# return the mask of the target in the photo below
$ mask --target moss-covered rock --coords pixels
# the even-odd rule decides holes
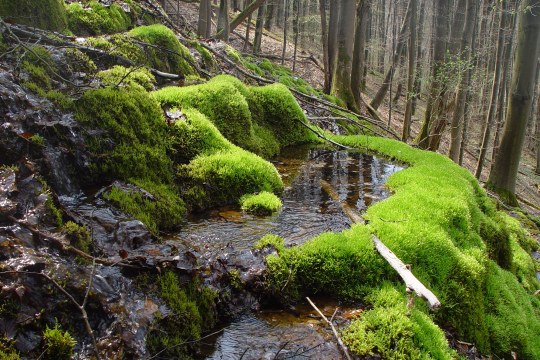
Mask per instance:
[[[56,31],[64,31],[67,27],[67,18],[63,0],[2,0],[0,3],[0,17],[8,20],[27,25],[44,29]]]
[[[278,153],[280,148],[289,145],[316,141],[314,136],[301,122],[307,123],[305,116],[292,95],[285,87],[278,85],[273,85],[262,87],[247,87],[240,81],[232,76],[219,75],[204,84],[185,87],[168,87],[152,93],[163,107],[194,108],[208,117],[225,137],[236,145],[266,157],[272,156]]]
[[[66,6],[67,17],[70,31],[77,35],[97,35],[107,33],[114,33],[127,31],[131,25],[131,17],[118,4],[113,3],[109,6],[105,6],[96,1],[92,0],[85,4],[74,2]]]
[[[353,320],[343,333],[343,339],[353,353],[363,356],[379,354],[385,359],[427,359],[450,360],[456,358],[458,354],[451,350],[443,332],[427,315],[416,309],[408,310],[407,302],[403,291],[399,291],[388,282],[381,288],[374,291],[366,298],[373,308],[365,312],[357,319]]]
[[[191,64],[195,62],[188,49],[180,43],[173,31],[165,26],[160,24],[154,24],[156,25],[142,26],[135,28],[129,32],[129,36],[155,46],[149,46],[144,48],[144,52],[148,63],[153,67],[169,73],[180,74],[186,76],[191,75],[196,73]]]
[[[119,65],[112,66],[112,68],[98,72],[97,75],[100,79],[103,85],[108,86],[123,86],[134,87],[138,90],[146,91],[150,91],[154,90],[156,82],[155,78],[147,68],[135,68],[131,67],[127,68]]]
[[[269,215],[279,210],[282,206],[282,202],[275,194],[264,191],[258,194],[247,194],[241,197],[240,202],[241,207],[243,211],[257,215]]]

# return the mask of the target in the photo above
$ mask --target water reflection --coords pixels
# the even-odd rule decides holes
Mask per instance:
[[[227,247],[236,253],[251,249],[253,244],[262,236],[268,233],[276,234],[285,238],[287,244],[300,244],[322,232],[329,231],[340,231],[350,226],[350,221],[342,212],[340,208],[321,188],[320,181],[325,180],[334,186],[341,200],[362,212],[370,205],[389,196],[388,190],[384,185],[388,176],[403,168],[383,159],[359,152],[301,148],[297,148],[284,152],[274,163],[282,175],[286,188],[282,197],[283,209],[274,216],[262,218],[242,213],[237,208],[231,207],[210,210],[206,213],[192,216],[187,224],[178,235],[180,239],[204,252],[218,253]]]

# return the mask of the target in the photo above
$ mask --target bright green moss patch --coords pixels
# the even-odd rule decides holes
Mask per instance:
[[[253,247],[253,248],[257,250],[261,250],[268,246],[271,246],[275,248],[278,253],[280,253],[285,249],[284,244],[284,239],[276,235],[271,234],[267,234],[257,241]]]
[[[389,270],[374,248],[368,229],[362,226],[355,226],[349,230],[339,233],[323,233],[299,247],[286,248],[281,252],[279,257],[271,256],[267,257],[268,279],[270,290],[279,296],[284,296],[290,300],[297,299],[304,294],[338,294],[344,297],[359,299],[384,278],[389,277]]]
[[[194,60],[189,51],[185,46],[180,43],[173,31],[163,25],[155,24],[156,25],[143,26],[135,28],[129,32],[129,35],[137,39],[155,46],[144,47],[144,51],[150,65],[153,67],[166,72],[177,74],[181,74],[185,76],[196,73],[192,66]]]
[[[84,5],[74,2],[66,6],[69,28],[75,35],[95,35],[122,32],[126,31],[131,25],[131,18],[118,4],[113,3],[109,6],[105,6],[96,1],[91,1]]]
[[[0,16],[4,19],[31,26],[48,30],[59,31],[66,29],[67,25],[66,13],[63,0],[4,0],[0,2]]]
[[[139,90],[143,90],[150,91],[154,90],[156,82],[155,78],[147,68],[127,68],[116,64],[113,68],[98,72],[97,75],[101,80],[102,84],[106,86],[124,86],[135,87]]]
[[[268,257],[269,280],[277,290],[286,285],[284,290],[291,295],[298,294],[300,289],[306,292],[330,291],[334,293],[360,298],[366,289],[358,289],[360,283],[368,288],[396,273],[384,266],[372,266],[368,260],[363,261],[365,281],[356,272],[335,270],[336,254],[340,254],[340,267],[347,269],[355,268],[349,261],[355,256],[369,256],[381,260],[371,246],[370,234],[375,233],[404,263],[412,265],[412,272],[441,300],[442,308],[435,314],[437,323],[454,328],[463,340],[473,342],[483,352],[506,353],[511,347],[504,345],[504,339],[516,337],[518,326],[512,328],[497,327],[497,336],[493,336],[493,324],[503,324],[503,315],[511,317],[514,312],[513,299],[525,305],[530,297],[526,289],[539,288],[532,265],[525,251],[520,251],[518,245],[525,234],[518,226],[509,226],[505,215],[498,213],[494,205],[471,174],[448,159],[435,153],[421,151],[399,142],[380,137],[334,137],[340,143],[377,152],[399,161],[409,163],[410,167],[391,176],[386,183],[394,193],[387,199],[370,207],[364,217],[370,225],[355,226],[351,231],[360,233],[351,240],[347,238],[348,232],[321,235],[300,247],[288,249],[279,257]],[[533,332],[512,348],[526,358],[540,358],[539,349],[529,344],[540,343],[540,331]],[[505,283],[499,288],[508,292],[506,300],[498,301],[496,310],[492,305],[493,300],[487,289],[492,281],[494,267],[504,275]],[[529,319],[529,327],[540,322],[539,310],[533,306],[525,306],[515,316]],[[514,273],[507,272],[493,264],[493,260]],[[327,285],[322,279],[329,276],[334,281]],[[322,251],[331,246],[332,251]]]
[[[247,194],[241,197],[240,202],[242,210],[246,212],[251,213],[258,215],[269,215],[277,211],[282,207],[282,202],[275,194],[265,191],[255,195],[253,194]]]
[[[183,201],[175,191],[173,187],[148,181],[131,180],[137,185],[144,190],[144,192],[139,189],[134,189],[131,191],[126,191],[113,185],[110,191],[103,196],[115,204],[120,208],[145,224],[150,231],[157,234],[159,230],[170,230],[175,228],[181,223],[186,211]]]
[[[343,340],[355,354],[363,356],[380,354],[384,359],[446,359],[450,360],[456,357],[455,353],[450,349],[443,331],[435,325],[431,319],[420,311],[414,309],[409,316],[404,294],[387,283],[380,289],[376,290],[368,296],[368,301],[373,305],[373,309],[363,312],[359,318],[352,321],[350,325],[343,333]]]
[[[63,332],[60,328],[58,324],[54,324],[56,325],[50,329],[47,325],[43,334],[44,344],[44,353],[46,359],[69,360],[74,355],[73,350],[76,343],[75,339],[70,335],[68,331]]]
[[[242,195],[264,191],[273,192],[281,192],[283,188],[281,178],[273,165],[254,154],[236,147],[233,151],[220,151],[210,155],[199,155],[189,163],[181,168],[181,178],[187,179],[192,185],[186,195],[189,201],[198,208],[204,208],[215,205],[230,204],[236,203]]]
[[[79,225],[71,221],[69,221],[64,224],[62,229],[65,234],[71,245],[89,254],[92,241],[90,231],[84,226]]]
[[[185,87],[168,87],[152,93],[163,107],[195,108],[207,117],[219,130],[226,138],[236,145],[266,157],[275,156],[281,147],[308,142],[314,142],[316,137],[300,123],[307,123],[305,116],[293,97],[287,89],[278,85],[273,85],[262,87],[247,87],[237,79],[231,76],[221,75],[204,84]]]

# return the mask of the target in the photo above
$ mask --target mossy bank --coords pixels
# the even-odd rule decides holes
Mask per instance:
[[[495,206],[469,172],[440,155],[415,149],[402,143],[379,137],[335,137],[337,142],[382,154],[398,161],[409,163],[410,167],[391,176],[387,184],[394,193],[390,198],[369,208],[365,215],[368,225],[357,225],[342,233],[321,234],[302,246],[284,249],[279,256],[268,256],[269,282],[276,295],[283,296],[290,301],[306,293],[336,293],[345,298],[366,300],[372,308],[366,316],[354,321],[346,332],[346,340],[357,353],[403,354],[395,358],[416,358],[420,357],[445,358],[437,355],[433,348],[416,346],[429,337],[431,343],[444,344],[442,351],[450,355],[447,344],[441,341],[441,332],[432,322],[445,329],[454,329],[462,340],[473,342],[483,353],[506,357],[512,352],[518,353],[518,358],[535,359],[540,357],[540,300],[531,294],[539,287],[535,274],[533,261],[525,249],[530,250],[531,242],[515,220],[496,210]],[[438,296],[443,306],[437,313],[428,316],[414,312],[411,318],[403,318],[403,299],[394,304],[378,302],[380,291],[387,292],[389,286],[393,288],[391,298],[404,298],[404,287],[395,273],[376,252],[371,241],[371,234],[375,234],[407,264],[411,264],[414,274]],[[403,350],[399,342],[381,340],[393,331],[403,331],[410,344]],[[427,307],[417,302],[417,309],[427,312]],[[391,285],[380,286],[381,281],[389,281]],[[395,312],[395,321],[386,317]],[[362,339],[372,339],[363,343]]]

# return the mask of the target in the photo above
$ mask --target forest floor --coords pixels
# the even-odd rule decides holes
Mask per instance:
[[[516,190],[520,206],[531,215],[540,217],[540,175],[535,173],[535,153],[525,148],[520,165]],[[295,74],[304,79],[317,89],[323,88],[324,80],[324,74],[318,54],[322,49],[313,49],[308,51],[298,46]],[[177,2],[166,0],[166,9],[169,14],[173,14],[172,18],[177,20],[180,26],[196,32],[198,16],[198,3]],[[260,56],[267,56],[272,61],[280,63],[279,57],[282,53],[283,45],[282,30],[276,27],[272,32],[265,30],[262,42]],[[472,125],[469,134],[469,144],[464,154],[463,166],[473,173],[476,167],[479,149],[477,145],[481,136],[480,121],[471,121]],[[244,54],[251,52],[255,23],[253,18],[249,36],[250,40],[246,47],[246,28],[245,23],[237,27],[230,37],[230,44],[239,51]],[[397,102],[392,104],[391,128],[397,133],[401,134],[404,116],[405,96],[401,95]],[[382,83],[382,76],[368,74],[366,91],[363,95],[364,101],[369,102]],[[421,98],[418,102],[418,108],[412,120],[411,135],[410,142],[412,143],[420,128],[425,110],[425,103]],[[289,39],[286,48],[284,65],[292,70],[294,47],[293,42]],[[447,127],[442,139],[438,152],[444,155],[448,153],[450,142],[449,126]],[[378,110],[383,121],[388,121],[390,110],[388,96]],[[480,180],[483,185],[487,179],[491,163],[491,153],[487,154],[485,167]],[[213,23],[214,31],[217,24]],[[230,15],[235,16],[236,12]]]

